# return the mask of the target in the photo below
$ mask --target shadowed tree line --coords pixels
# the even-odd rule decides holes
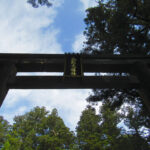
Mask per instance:
[[[108,1],[99,0],[96,7],[90,8],[85,11],[87,15],[85,19],[86,28],[85,29],[84,34],[86,38],[82,52],[87,54],[108,55],[143,55],[149,55],[150,53],[150,0],[106,0]],[[129,90],[127,89],[93,89],[93,91],[87,99],[88,102],[92,102],[94,105],[98,102],[107,103],[107,104],[111,110],[119,111],[123,106],[130,106],[124,110],[126,112],[128,108],[130,113],[129,118],[126,124],[131,123],[136,129],[136,131],[140,130],[140,127],[144,127],[150,130],[150,115],[146,107],[138,93],[136,89]],[[130,120],[133,116],[141,121],[139,126],[134,122]],[[150,142],[150,131],[147,135]],[[111,74],[114,75],[121,76],[122,74]],[[132,134],[136,136],[138,135],[136,132]],[[131,111],[129,108],[135,108]],[[123,74],[124,75],[128,76],[127,74]]]
[[[82,113],[79,121],[76,127],[75,132],[71,131],[64,123],[62,119],[58,114],[57,110],[55,108],[50,112],[45,109],[45,107],[36,107],[23,115],[18,116],[14,117],[14,122],[11,126],[3,117],[0,117],[0,144],[1,150],[63,150],[123,150],[146,150],[150,149],[150,144],[147,144],[149,140],[147,134],[148,130],[141,128],[141,120],[139,116],[133,113],[133,108],[129,107],[127,108],[124,114],[123,108],[121,113],[111,110],[107,104],[103,104],[97,114],[94,107],[89,105]]]

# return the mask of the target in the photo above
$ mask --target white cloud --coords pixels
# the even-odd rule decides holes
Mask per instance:
[[[1,26],[0,31],[0,52],[7,53],[5,52],[15,53],[13,52],[22,53],[26,53],[30,52],[35,53],[62,53],[60,44],[58,43],[56,39],[59,32],[59,30],[54,28],[53,29],[52,23],[53,23],[57,13],[56,8],[57,7],[61,4],[61,0],[58,0],[56,6],[54,3],[54,6],[50,8],[42,7],[40,7],[37,9],[34,8],[26,2],[26,0],[21,1],[19,0],[6,0],[8,1],[2,0],[0,4],[0,15],[0,22]]]
[[[57,108],[59,114],[63,119],[66,125],[70,127],[73,131],[74,130],[76,126],[82,111],[83,111],[87,103],[85,99],[88,97],[90,90],[10,90],[3,104],[1,109],[5,109],[5,112],[0,114],[4,116],[5,119],[12,123],[12,120],[15,115],[20,115],[27,111],[30,111],[30,109],[36,106],[45,106],[47,110],[52,110],[53,108]],[[28,107],[27,105],[26,103],[28,103]]]
[[[83,33],[76,35],[75,40],[72,46],[74,52],[78,52],[76,53],[80,52],[81,49],[82,51],[83,46],[83,42],[85,42],[85,40],[86,40],[84,35],[83,34]]]
[[[96,6],[98,3],[97,4],[96,0],[80,0],[80,1],[82,4],[82,10],[84,10],[84,12],[87,8]]]
[[[31,91],[32,90],[9,90],[9,91],[5,99],[7,100],[4,101],[4,105],[6,106],[3,106],[7,109],[11,109],[10,108],[16,107],[16,105],[17,105],[20,100],[21,102],[21,99],[23,99],[29,96],[27,95],[30,95]]]
[[[0,114],[4,116],[4,120],[5,118],[11,125],[13,123],[13,119],[15,116],[22,115],[28,110],[26,106],[22,106],[17,109],[12,113],[6,113],[8,112]]]
[[[33,106],[37,106],[36,105],[40,106],[44,106],[48,109],[57,108],[60,113],[59,113],[66,123],[68,125],[73,129],[74,129],[76,125],[79,120],[80,115],[82,110],[84,109],[87,104],[86,100],[84,100],[88,97],[89,93],[90,90],[40,90],[37,95],[37,91],[33,91],[32,93],[28,98],[31,102]]]

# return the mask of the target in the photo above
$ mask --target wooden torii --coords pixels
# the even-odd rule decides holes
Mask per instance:
[[[150,56],[123,56],[119,55],[105,56],[78,54],[8,54],[2,53],[4,54],[0,54],[0,106],[1,106],[6,95],[9,89],[86,89],[97,88],[102,89],[100,88],[133,89],[138,89],[138,90],[146,105],[150,113]],[[63,76],[40,76],[34,75],[36,76],[31,75],[27,76],[17,76],[17,72],[64,72]],[[90,76],[85,76],[84,73],[93,73],[91,72],[119,73],[128,73],[128,76],[94,76],[96,75]]]

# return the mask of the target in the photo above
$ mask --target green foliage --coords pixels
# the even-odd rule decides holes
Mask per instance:
[[[86,150],[90,149],[91,150],[95,149],[95,150],[99,147],[99,143],[100,133],[99,135],[100,129],[99,130],[100,117],[97,115],[96,114],[95,109],[91,107],[89,107],[83,111],[81,116],[80,118],[80,122],[79,120],[78,125],[76,129],[77,131],[77,136],[79,145],[82,150]]]
[[[87,17],[85,18],[85,22],[87,26],[84,32],[87,38],[86,47],[84,50],[87,53],[99,53],[112,54],[116,53],[123,54],[148,54],[150,51],[150,11],[149,13],[150,5],[149,0],[125,0],[127,1],[121,0],[110,0],[103,2],[104,1],[99,1],[99,5],[97,7],[93,8],[89,8],[87,11]]]
[[[1,150],[63,150],[121,150],[138,150],[136,149],[142,150],[146,150],[150,149],[150,145],[147,144],[149,140],[147,136],[143,137],[142,130],[138,130],[142,127],[141,120],[142,118],[139,117],[131,107],[124,108],[121,114],[117,113],[115,110],[111,110],[107,103],[101,106],[99,111],[96,115],[96,110],[92,106],[88,106],[82,113],[80,119],[76,128],[77,136],[75,137],[74,133],[69,130],[65,125],[62,119],[58,115],[57,109],[53,109],[50,114],[44,107],[40,108],[41,107],[36,107],[29,112],[21,116],[16,116],[14,119],[14,125],[6,127],[9,123],[2,118],[3,125],[6,124],[3,127],[7,129],[4,135],[5,138],[2,137],[3,141]],[[127,131],[122,128],[119,128],[118,125],[120,121],[124,121],[124,125],[129,128]]]
[[[100,131],[99,125],[100,121],[100,118],[97,114],[96,116],[96,112],[94,108],[90,107],[86,108],[82,113],[82,114],[80,118],[80,122],[79,120],[78,125],[76,129],[77,130],[77,134],[78,142],[80,149],[84,150],[88,150],[88,149],[92,150],[96,149],[95,150],[99,147]]]
[[[131,112],[125,112],[129,114],[125,116],[120,114],[113,110],[111,110],[108,104],[104,104],[100,107],[100,111],[99,114],[96,114],[95,109],[92,107],[88,107],[83,111],[79,121],[76,129],[77,133],[77,137],[79,148],[82,150],[127,150],[125,149],[132,150],[138,150],[136,149],[142,150],[146,150],[150,149],[150,145],[148,143],[148,139],[144,138],[142,132],[140,135],[139,125],[140,127],[140,120],[135,117],[131,116]],[[134,132],[130,131],[130,128],[135,130],[134,124],[136,124],[137,130],[137,132]],[[122,127],[118,127],[119,122],[120,123],[122,122]],[[126,124],[127,131],[124,128]],[[133,122],[131,123],[126,123],[128,121]],[[125,119],[125,123],[124,125],[123,123]]]
[[[7,139],[4,144],[2,150],[19,150],[20,149],[21,143],[20,138],[16,137],[18,136],[14,137],[14,133],[16,136],[17,134],[15,131],[12,135],[12,130],[10,135],[9,133],[7,136]]]
[[[105,105],[101,107],[101,110],[99,114],[96,114],[96,112],[94,108],[90,107],[86,108],[87,109],[83,111],[79,121],[76,129],[77,131],[77,135],[79,146],[82,150],[108,150],[106,149],[116,150],[120,148],[119,146],[122,145],[117,141],[120,139],[121,135],[121,131],[117,126],[117,125],[119,122],[119,115],[113,111],[112,111],[108,108],[109,107]]]
[[[10,126],[8,122],[1,116],[0,117],[0,147],[2,147],[2,146],[6,140],[7,136]]]
[[[100,0],[97,7],[87,9],[87,16],[85,19],[86,27],[84,33],[86,37],[87,41],[85,43],[85,47],[83,50],[84,53],[93,54],[119,54],[123,55],[127,54],[142,55],[146,55],[150,53],[150,13],[149,8],[150,10],[150,5],[149,0],[125,0],[127,1],[121,0],[114,0],[102,1]],[[141,100],[140,96],[135,89],[130,90],[126,89],[104,89],[100,90],[94,90],[92,95],[86,100],[91,101],[107,101],[110,105],[112,109],[120,107],[123,103],[133,103],[137,101],[140,103],[141,111],[141,115],[149,116],[146,107]]]
[[[128,139],[130,140],[130,142],[134,143],[133,146],[134,144],[134,149],[142,149],[146,150],[150,148],[150,145],[148,144],[150,141],[149,137],[150,129],[143,126],[143,122],[145,122],[145,118],[143,116],[139,115],[139,111],[137,109],[130,107],[132,106],[128,106],[124,108],[123,109],[124,113],[123,115],[124,123],[128,128],[129,131],[128,131],[130,135]]]
[[[42,150],[61,150],[65,149],[66,150],[71,148],[74,144],[74,140],[75,138],[73,132],[70,132],[69,128],[66,127],[63,121],[58,115],[56,108],[52,110],[51,115],[43,106],[42,108],[38,107],[35,107],[34,109],[24,115],[15,117],[14,120],[15,121],[12,127],[12,131],[11,131],[5,144],[3,150],[8,149],[10,144],[12,149],[13,145],[17,150],[35,150],[33,149]]]
[[[99,0],[98,2],[98,6],[91,8],[87,9],[87,15],[85,19],[86,27],[84,33],[86,37],[87,41],[85,43],[85,47],[83,50],[84,53],[93,54],[100,54],[98,55],[106,54],[110,54],[115,55],[113,54],[127,55],[125,54],[132,55],[130,54],[139,55],[149,55],[150,53],[150,4],[149,0],[109,0],[105,1]],[[142,127],[150,128],[150,116],[145,105],[139,95],[135,89],[130,90],[126,89],[94,89],[92,94],[87,98],[87,101],[91,101],[93,102],[100,101],[103,103],[107,103],[112,110],[118,109],[125,104],[136,106],[135,108],[138,110],[138,116],[140,116],[140,123]],[[123,74],[117,74],[118,76]]]

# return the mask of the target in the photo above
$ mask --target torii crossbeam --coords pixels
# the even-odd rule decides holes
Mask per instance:
[[[2,53],[4,54],[0,54],[0,106],[1,106],[6,95],[9,89],[80,89],[103,88],[114,88],[121,89],[119,88],[126,89],[124,88],[133,89],[139,89],[142,97],[144,97],[144,100],[150,112],[150,56],[123,56],[119,55],[107,56],[102,55],[102,56],[93,55],[77,54],[6,54]],[[31,76],[17,76],[17,72],[62,72],[65,74],[62,76],[37,76],[39,75]],[[84,75],[84,73],[96,73],[94,72],[107,73],[128,73],[128,76],[97,76],[93,75],[93,76]]]

